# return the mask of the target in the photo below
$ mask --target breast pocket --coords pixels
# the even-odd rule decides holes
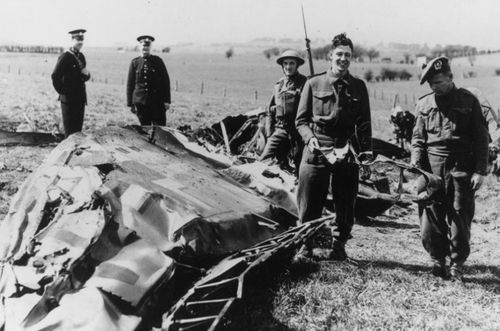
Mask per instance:
[[[313,97],[313,111],[315,115],[329,115],[333,112],[335,103],[338,102],[334,92],[330,90],[326,91],[312,91]]]
[[[442,119],[438,111],[432,110],[429,114],[424,117],[425,118],[426,126],[426,130],[428,133],[435,134],[441,132],[442,123]]]

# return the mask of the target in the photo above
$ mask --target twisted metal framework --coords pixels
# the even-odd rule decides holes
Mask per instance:
[[[250,248],[238,252],[224,259],[209,271],[207,275],[196,283],[170,310],[164,317],[162,330],[215,330],[222,325],[225,316],[235,302],[243,298],[244,292],[245,279],[260,266],[266,262],[272,257],[281,253],[290,252],[301,245],[328,222],[332,221],[334,216],[330,215],[298,226],[288,230],[270,239],[264,241]]]

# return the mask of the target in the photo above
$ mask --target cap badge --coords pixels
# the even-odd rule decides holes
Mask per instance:
[[[441,70],[442,66],[442,62],[440,61],[436,61],[434,65],[434,69],[437,70]]]

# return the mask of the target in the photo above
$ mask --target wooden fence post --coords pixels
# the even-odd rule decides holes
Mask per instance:
[[[201,85],[200,94],[203,95],[204,89],[204,83],[202,80]]]
[[[258,92],[259,91],[255,90],[255,101],[259,100],[258,99]]]
[[[178,91],[178,82],[176,79],[175,84],[175,91]]]
[[[223,91],[223,96],[225,99],[226,95],[226,89],[224,86]]]

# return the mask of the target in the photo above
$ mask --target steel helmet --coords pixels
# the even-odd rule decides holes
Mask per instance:
[[[296,60],[297,60],[298,66],[303,65],[305,62],[301,55],[300,55],[298,51],[292,50],[284,50],[281,55],[277,58],[276,62],[281,66],[284,59],[287,58],[292,58]]]

